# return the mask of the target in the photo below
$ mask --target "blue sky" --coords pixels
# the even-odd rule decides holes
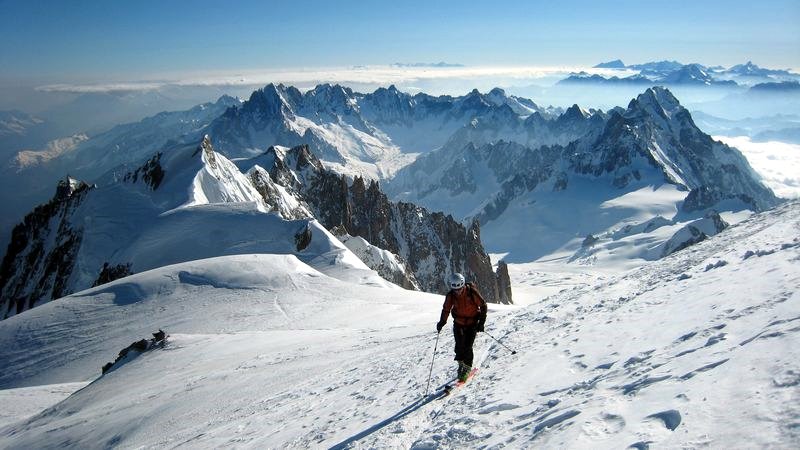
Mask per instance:
[[[471,3],[464,1],[280,1],[31,1],[0,1],[0,78],[38,82],[93,82],[152,79],[189,74],[196,71],[217,71],[291,67],[296,68],[388,64],[396,62],[446,62],[485,66],[591,65],[619,57],[631,64],[664,59],[726,66],[751,60],[760,65],[775,68],[800,68],[800,0],[729,1],[502,1]]]

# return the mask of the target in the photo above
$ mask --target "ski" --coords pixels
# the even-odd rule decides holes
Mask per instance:
[[[449,384],[444,387],[444,396],[450,395],[454,391],[462,387],[472,379],[476,374],[479,368],[472,368],[465,381],[458,380],[453,385]]]

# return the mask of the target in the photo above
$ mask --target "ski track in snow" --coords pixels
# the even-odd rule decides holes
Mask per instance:
[[[800,294],[800,214],[797,203],[754,217],[707,241],[617,277],[598,277],[596,284],[581,284],[524,308],[492,306],[486,331],[518,353],[514,354],[485,334],[479,334],[474,347],[479,374],[464,387],[443,398],[423,399],[437,334],[433,329],[443,297],[388,290],[344,285],[314,274],[286,281],[283,290],[232,288],[214,281],[184,286],[186,293],[163,293],[174,303],[130,303],[121,307],[172,318],[174,329],[181,330],[184,310],[201,305],[220,322],[171,335],[166,348],[146,353],[30,419],[20,415],[0,428],[0,448],[101,446],[176,448],[410,448],[414,449],[509,448],[669,448],[791,447],[800,440]],[[55,320],[47,325],[61,339],[74,339],[75,318],[90,311],[95,318],[77,333],[89,341],[107,332],[108,323],[123,324],[136,317],[92,303],[93,298],[76,296],[74,301],[40,307]],[[11,319],[0,326],[20,322],[14,346],[37,349],[32,354],[6,351],[9,367],[37,363],[56,368],[69,358],[112,357],[121,339],[76,349],[70,355],[50,355],[46,348],[26,347],[26,336],[42,336],[38,323]],[[453,379],[455,368],[449,324],[441,333],[435,355],[431,391]],[[60,374],[75,381],[81,371],[73,367]],[[0,391],[13,399],[23,390]],[[140,329],[131,324],[125,339]],[[146,296],[142,291],[116,299]]]

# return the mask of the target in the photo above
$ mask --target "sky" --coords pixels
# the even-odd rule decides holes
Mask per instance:
[[[300,69],[445,61],[473,67],[516,66],[534,67],[587,66],[619,58],[629,64],[665,59],[728,66],[749,60],[770,68],[800,68],[800,2],[794,0],[737,1],[581,1],[501,1],[485,2],[445,1],[259,1],[139,1],[133,2],[0,0],[0,82],[4,86],[40,84],[130,82],[183,79],[208,73],[236,75],[240,71]]]

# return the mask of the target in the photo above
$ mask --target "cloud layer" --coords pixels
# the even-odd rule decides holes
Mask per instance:
[[[776,195],[783,198],[800,198],[800,145],[773,141],[769,142],[754,142],[747,136],[734,137],[714,136],[714,139],[719,140],[730,146],[737,148],[743,153],[754,170],[761,175],[764,183],[773,190]]]
[[[81,93],[156,90],[167,86],[228,87],[242,87],[261,86],[271,83],[283,83],[308,88],[320,83],[336,83],[359,86],[386,86],[393,84],[404,87],[410,91],[424,89],[432,94],[450,93],[463,93],[463,86],[470,85],[477,87],[487,86],[536,84],[549,85],[562,78],[571,72],[584,71],[601,74],[620,73],[603,69],[580,67],[489,67],[404,67],[393,65],[389,66],[354,66],[341,68],[295,69],[278,70],[274,69],[196,73],[167,77],[162,80],[139,82],[123,82],[88,84],[54,84],[38,87],[39,91]]]

